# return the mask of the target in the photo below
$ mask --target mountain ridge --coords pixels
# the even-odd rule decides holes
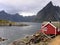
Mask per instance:
[[[58,6],[54,6],[51,1],[43,8],[43,9],[38,12],[36,17],[35,20],[37,22],[50,21],[50,20],[53,21],[60,21],[60,16],[59,18],[60,14],[60,7]]]
[[[17,14],[19,13],[14,14],[10,14],[6,13],[3,9],[1,12],[0,10],[0,20],[7,20],[17,22],[31,22],[32,20],[35,16],[34,16],[30,17],[32,16],[22,17],[24,16]]]

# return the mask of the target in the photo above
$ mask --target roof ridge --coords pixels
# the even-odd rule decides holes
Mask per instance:
[[[47,23],[46,24],[42,26],[42,28],[48,24],[52,25],[55,29],[56,27],[56,26],[49,22]]]

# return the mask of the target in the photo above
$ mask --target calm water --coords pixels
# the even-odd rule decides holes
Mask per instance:
[[[24,36],[26,36],[26,35],[31,35],[35,33],[36,31],[38,31],[40,28],[41,27],[41,24],[40,23],[32,23],[30,22],[29,24],[28,22],[23,22],[23,24],[28,24],[29,26],[23,26],[23,27],[19,27],[19,26],[11,26],[10,28],[9,26],[0,27],[0,37],[2,37],[8,39],[7,41],[4,41],[4,42],[0,42],[0,45],[7,45],[15,40],[20,38],[23,38]],[[22,23],[22,22],[21,22]]]

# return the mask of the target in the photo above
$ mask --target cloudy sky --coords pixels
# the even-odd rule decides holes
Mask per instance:
[[[59,6],[60,6],[60,0],[0,0],[0,11],[3,10],[5,10],[5,12],[13,14],[16,13],[18,13],[24,16],[26,16],[31,15],[29,16],[34,15],[38,12],[38,11],[42,9],[45,5],[51,1],[52,1],[54,5]]]

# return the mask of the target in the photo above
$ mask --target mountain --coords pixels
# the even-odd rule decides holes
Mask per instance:
[[[32,20],[34,16],[32,16],[24,17],[18,14],[19,13],[13,14],[9,14],[4,11],[0,11],[0,20],[8,20],[16,22],[28,22],[32,21]]]
[[[51,1],[43,8],[43,9],[38,12],[36,17],[35,20],[37,22],[50,21],[60,21],[60,7],[58,6],[54,6]]]
[[[4,11],[0,11],[0,20],[5,20],[16,21],[16,22],[19,21],[23,21],[22,17],[23,18],[21,15],[17,14],[9,14]]]

